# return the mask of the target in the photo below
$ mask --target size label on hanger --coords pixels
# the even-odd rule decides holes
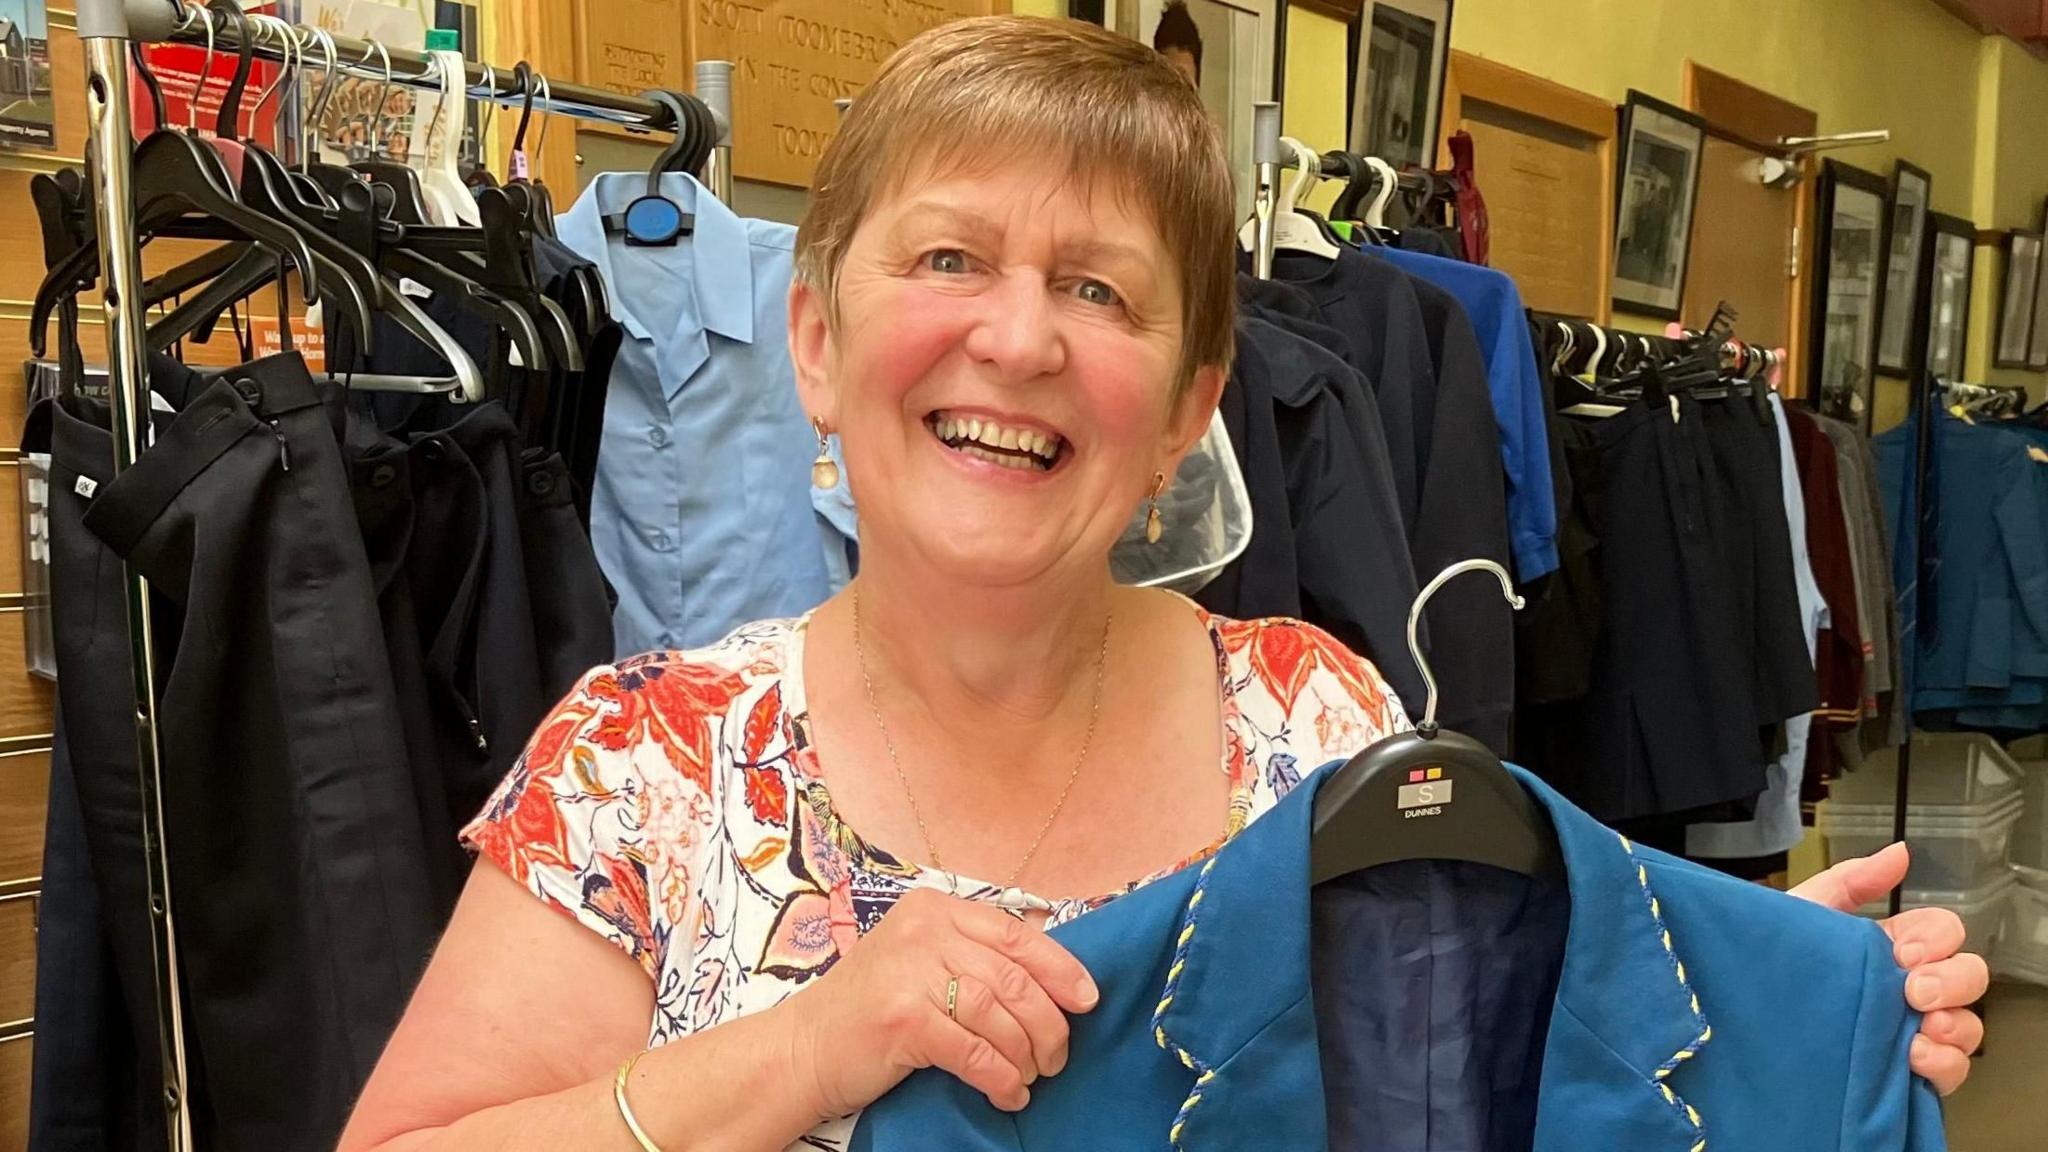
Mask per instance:
[[[1399,787],[1397,795],[1397,808],[1409,819],[1438,815],[1453,801],[1454,781],[1446,776],[1444,768],[1439,767],[1411,770],[1408,778],[1409,782]]]

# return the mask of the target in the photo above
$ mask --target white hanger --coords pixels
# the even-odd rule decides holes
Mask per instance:
[[[1588,325],[1595,343],[1594,350],[1585,371],[1575,377],[1588,385],[1595,385],[1600,364],[1607,350],[1607,335],[1604,329],[1596,325]],[[1590,402],[1572,405],[1562,410],[1564,415],[1604,418],[1615,416],[1626,411],[1626,407]]]
[[[1282,137],[1280,143],[1291,151],[1292,164],[1299,169],[1284,191],[1274,213],[1275,249],[1310,254],[1334,260],[1342,253],[1340,247],[1324,235],[1314,219],[1297,209],[1300,199],[1320,178],[1321,156],[1294,138]],[[1246,224],[1240,232],[1240,242],[1246,250],[1254,250],[1258,228],[1254,221]]]
[[[1366,210],[1364,223],[1375,229],[1386,228],[1385,217],[1386,210],[1398,188],[1398,174],[1391,164],[1382,158],[1365,156],[1366,163],[1379,175],[1379,184],[1372,203]]]
[[[440,87],[426,137],[421,184],[436,224],[476,227],[481,225],[480,211],[461,175],[459,164],[460,143],[466,128],[467,97],[466,84],[457,81],[465,76],[465,63],[460,52],[440,50],[429,53],[435,65]]]

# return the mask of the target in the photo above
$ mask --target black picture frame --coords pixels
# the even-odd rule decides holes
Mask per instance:
[[[1363,156],[1376,155],[1400,168],[1409,164],[1432,169],[1439,163],[1438,146],[1443,134],[1443,108],[1448,86],[1452,31],[1457,13],[1457,0],[1361,0],[1347,22],[1346,148]],[[1409,140],[1416,146],[1405,153],[1382,146],[1386,133],[1380,121],[1368,119],[1375,114],[1372,37],[1384,9],[1388,9],[1397,27],[1386,30],[1397,34],[1405,31],[1411,40],[1428,24],[1432,37],[1430,66],[1419,76],[1420,92],[1411,86],[1399,92],[1412,112],[1418,103],[1424,106],[1419,117],[1410,115]],[[1292,0],[1283,0],[1283,7],[1293,7]]]
[[[1929,238],[1928,219],[1931,212],[1931,173],[1901,159],[1895,163],[1888,199],[1889,219],[1886,268],[1880,296],[1880,329],[1876,369],[1886,376],[1906,377],[1913,363],[1915,338],[1921,313],[1923,249]]]
[[[1999,321],[1994,349],[1994,367],[2002,369],[2027,369],[2035,300],[2038,291],[2043,255],[2043,232],[2014,228],[2006,233],[2002,246],[2004,261],[2001,276],[2002,289]]]
[[[2027,368],[2036,371],[2048,370],[2048,268],[2037,279],[2036,291],[2031,332],[2028,345]],[[2048,238],[2048,200],[2044,200],[2040,232]],[[2048,264],[2048,240],[2044,240],[2043,262]]]
[[[1670,320],[1680,319],[1708,128],[1703,117],[1632,89],[1620,111],[1619,159],[1615,175],[1615,209],[1611,301],[1618,311]]]
[[[1967,376],[1967,357],[1973,284],[1976,226],[1969,219],[1933,212],[1928,218],[1929,238],[1926,260],[1928,267],[1918,324],[1928,371],[1942,380],[1964,380]]]
[[[1872,427],[1876,348],[1881,317],[1880,300],[1888,253],[1890,210],[1889,183],[1883,176],[1832,159],[1825,161],[1817,187],[1817,230],[1809,334],[1809,402],[1814,409],[1869,431]]]

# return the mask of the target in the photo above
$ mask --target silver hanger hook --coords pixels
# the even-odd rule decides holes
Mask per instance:
[[[375,158],[381,149],[386,118],[386,107],[394,77],[394,71],[388,50],[380,40],[370,39],[362,63],[367,64],[372,50],[382,58],[383,75],[371,124],[371,135],[368,151],[368,158]]]
[[[263,14],[256,14],[248,17],[259,34],[259,40],[267,43],[274,34],[278,39],[281,56],[281,65],[278,75],[270,85],[264,89],[250,109],[250,135],[255,136],[255,120],[263,105],[275,95],[279,101],[273,119],[274,128],[280,128],[285,106],[283,88],[286,82],[296,76],[295,58],[302,58],[303,46],[299,44],[291,26],[279,18]],[[281,129],[278,134],[282,146]]]
[[[480,111],[478,129],[478,154],[480,158],[487,154],[490,129],[494,126],[497,109],[497,79],[494,67],[488,63],[481,63],[480,67],[484,75],[484,82],[487,92]]]
[[[198,6],[190,10],[205,22],[206,47],[202,66],[195,79],[195,89],[188,106],[188,133],[197,133],[198,111],[216,52],[216,32],[211,10],[203,6]]]
[[[302,126],[305,143],[301,158],[302,171],[309,170],[312,156],[317,156],[324,148],[324,130],[321,126],[338,80],[338,51],[331,33],[317,26],[310,29],[313,40],[323,48],[323,79],[307,109],[306,121]]]
[[[1409,649],[1426,687],[1425,709],[1420,728],[1434,731],[1439,697],[1438,685],[1419,640],[1419,630],[1425,609],[1432,597],[1445,585],[1458,576],[1470,572],[1489,572],[1499,580],[1503,594],[1513,610],[1522,610],[1526,601],[1515,592],[1511,575],[1497,562],[1481,559],[1461,561],[1445,568],[1422,589],[1413,603],[1408,617],[1407,634]]]
[[[534,168],[538,169],[541,156],[543,155],[549,126],[551,120],[552,96],[551,84],[545,75],[535,72],[535,81],[540,93],[541,104],[539,109],[542,117],[532,159]]]

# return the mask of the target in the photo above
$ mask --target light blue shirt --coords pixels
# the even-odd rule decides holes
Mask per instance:
[[[787,296],[793,273],[794,227],[739,217],[686,174],[664,175],[661,192],[695,217],[694,232],[672,247],[629,247],[603,223],[647,190],[644,173],[600,174],[556,224],[560,241],[597,265],[626,338],[612,373],[592,506],[591,533],[598,558],[620,598],[613,620],[617,655],[710,645],[746,621],[800,614],[820,604],[833,589],[821,519],[813,508],[809,477],[818,444],[798,401],[787,342]]]
[[[1812,717],[1802,714],[1787,720],[1787,752],[1766,768],[1767,789],[1758,799],[1755,817],[1747,822],[1693,825],[1688,830],[1687,855],[1697,858],[1716,859],[1760,857],[1788,851],[1802,842],[1801,795]],[[1792,548],[1796,593],[1810,661],[1816,654],[1818,632],[1831,624],[1829,610],[1814,576],[1808,547],[1803,487],[1780,397],[1774,392],[1768,397],[1773,409],[1780,452],[1780,481]]]

